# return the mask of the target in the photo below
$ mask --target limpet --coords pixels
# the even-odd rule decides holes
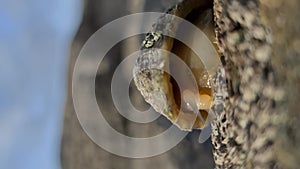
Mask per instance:
[[[188,47],[181,42],[170,37],[164,35],[167,31],[171,31],[175,32],[180,27],[180,23],[173,22],[173,18],[168,15],[162,15],[153,26],[152,30],[147,34],[141,48],[141,52],[136,61],[133,71],[134,80],[138,90],[140,91],[144,98],[155,110],[163,115],[182,130],[189,131],[193,129],[202,129],[206,127],[211,119],[210,110],[213,103],[212,95],[213,79],[214,74],[206,68],[198,56]],[[201,0],[184,0],[167,11],[167,14],[174,15],[185,19],[191,22],[206,34],[210,41],[214,41],[214,29],[212,9],[212,2]],[[175,54],[189,67],[197,83],[198,91],[187,89],[183,91],[179,90],[179,84],[169,74],[162,70],[162,68],[170,69],[170,72],[181,68],[173,65],[169,55],[164,55],[159,48]],[[187,33],[191,41],[195,38],[192,34]],[[188,81],[183,83],[189,83]]]

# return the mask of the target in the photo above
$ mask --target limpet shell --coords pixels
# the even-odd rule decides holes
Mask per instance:
[[[140,91],[144,98],[155,110],[163,115],[182,130],[189,131],[193,129],[201,129],[208,125],[209,110],[213,102],[212,97],[212,81],[213,75],[207,71],[204,65],[198,56],[189,48],[177,40],[163,35],[167,31],[175,31],[180,27],[180,23],[175,23],[170,15],[163,15],[153,26],[152,30],[147,34],[141,48],[141,52],[136,61],[133,72],[134,80],[138,90]],[[212,2],[209,2],[201,0],[185,0],[168,10],[167,14],[171,14],[188,20],[194,24],[199,28],[213,41],[214,35],[214,30],[212,8]],[[181,69],[171,64],[170,56],[163,54],[159,48],[173,53],[180,57],[190,68],[199,88],[197,92],[187,89],[183,91],[180,91],[177,83],[170,75],[163,70],[163,68],[168,69],[172,72],[172,69]],[[190,39],[197,38],[187,34],[187,36],[191,36]]]

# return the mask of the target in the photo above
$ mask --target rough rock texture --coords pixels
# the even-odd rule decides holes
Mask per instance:
[[[278,85],[282,86],[286,93],[285,101],[278,105],[277,108],[281,111],[285,113],[284,121],[280,125],[280,131],[277,136],[278,139],[275,146],[275,149],[278,156],[278,162],[282,168],[299,168],[300,164],[300,131],[299,133],[300,125],[299,121],[300,115],[298,101],[300,97],[300,75],[299,71],[300,59],[300,25],[299,20],[300,14],[299,10],[300,4],[299,0],[291,0],[287,1],[279,0],[261,0],[261,14],[263,23],[270,27],[273,33],[273,41],[272,46],[273,54],[273,58],[271,62],[274,68],[276,75]]]
[[[223,93],[223,96],[228,96],[224,101],[223,105],[213,107],[218,114],[217,119],[212,123],[213,129],[212,140],[214,147],[214,157],[217,168],[295,168],[299,167],[299,145],[300,135],[297,131],[300,124],[296,122],[299,115],[298,107],[296,102],[299,98],[299,87],[296,86],[299,81],[299,75],[297,67],[299,64],[299,25],[296,18],[299,18],[299,1],[293,0],[288,2],[284,1],[261,0],[261,2],[254,0],[249,1],[241,0],[214,0],[214,10],[216,26],[217,45],[221,54],[226,73],[226,78],[220,78],[216,90],[220,90],[223,85],[227,82],[228,93]]]

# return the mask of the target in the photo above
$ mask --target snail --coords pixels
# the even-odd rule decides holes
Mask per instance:
[[[168,10],[165,15],[161,16],[153,26],[150,32],[146,36],[141,47],[141,52],[138,57],[134,66],[133,72],[134,82],[146,101],[158,112],[166,117],[181,130],[190,131],[193,129],[203,129],[207,126],[214,116],[210,109],[213,104],[212,94],[214,71],[209,71],[200,58],[188,47],[180,41],[164,35],[171,32],[176,34],[181,25],[172,16],[176,16],[187,20],[195,25],[206,34],[210,41],[214,41],[214,29],[212,9],[212,1],[198,0],[184,0]],[[180,84],[177,84],[176,80],[162,69],[166,69],[171,72],[175,72],[180,77],[185,78],[186,76],[180,66],[173,64],[172,59],[170,54],[165,54],[162,50],[176,54],[189,68],[192,75],[195,80],[197,89],[191,89],[187,87],[180,91]],[[191,32],[186,34],[192,42],[195,38]],[[192,86],[190,81],[181,81],[186,86]],[[219,61],[215,61],[215,65],[219,65]]]

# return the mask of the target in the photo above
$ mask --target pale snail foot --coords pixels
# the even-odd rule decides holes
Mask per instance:
[[[194,92],[190,90],[187,89],[182,92],[182,101],[183,99],[182,109],[192,111],[196,114],[203,123],[205,123],[205,121],[201,114],[199,110],[206,110],[210,109],[212,104],[212,97],[206,94],[199,94],[198,92]]]

